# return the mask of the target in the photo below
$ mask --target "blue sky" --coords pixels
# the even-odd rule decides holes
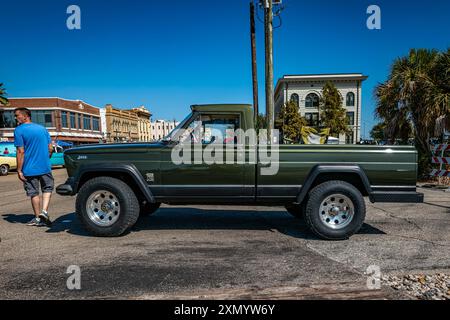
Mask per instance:
[[[0,55],[0,78],[11,97],[47,96],[81,100],[100,107],[110,103],[119,108],[129,108],[141,105],[147,106],[158,119],[182,119],[189,109],[189,105],[200,103],[252,103],[251,65],[249,35],[249,0],[146,1],[142,0],[42,0],[38,1],[0,0],[2,40]],[[370,77],[363,85],[363,118],[367,135],[375,121],[374,113],[373,87],[386,79],[390,65],[395,58],[408,53],[409,48],[434,48],[443,50],[450,46],[450,0],[413,1],[397,0],[341,0],[283,0],[286,7],[282,14],[282,27],[274,31],[274,80],[286,74],[362,72]],[[264,42],[263,25],[257,21],[258,70],[261,107],[264,111]],[[366,8],[372,4],[380,5],[382,12],[382,30],[373,31],[366,29]],[[68,30],[66,26],[67,8],[71,3],[81,7],[81,30]]]

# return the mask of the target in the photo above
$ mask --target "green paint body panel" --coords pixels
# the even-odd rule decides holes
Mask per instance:
[[[195,198],[208,197],[213,198],[240,197],[258,200],[257,190],[267,187],[301,187],[315,166],[332,164],[341,165],[357,165],[363,170],[373,188],[407,187],[415,191],[417,175],[417,153],[414,147],[404,146],[328,145],[279,145],[279,172],[272,176],[260,176],[260,164],[225,164],[221,165],[191,164],[175,165],[170,158],[174,143],[157,143],[107,144],[91,145],[72,149],[65,152],[65,161],[69,177],[76,176],[80,166],[91,164],[100,166],[105,163],[112,164],[133,164],[144,178],[149,174],[153,174],[153,181],[148,182],[149,187],[158,197],[176,199],[180,195],[180,200],[187,201],[187,197]],[[204,113],[239,113],[241,117],[241,129],[254,128],[252,105],[208,105],[206,106],[191,106],[193,114]],[[183,194],[184,190],[195,190],[193,194]],[[252,146],[248,151],[257,148]]]

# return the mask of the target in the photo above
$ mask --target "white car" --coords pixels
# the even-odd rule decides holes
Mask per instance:
[[[17,169],[17,166],[16,157],[10,157],[0,156],[0,174],[1,176],[5,176],[8,175],[9,171],[12,169]]]

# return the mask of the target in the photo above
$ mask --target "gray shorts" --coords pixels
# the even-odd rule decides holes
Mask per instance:
[[[39,195],[39,184],[41,187],[42,193],[52,193],[54,189],[54,179],[51,172],[47,174],[42,175],[38,176],[35,176],[25,177],[27,181],[25,182],[24,183],[24,188],[28,197],[34,197]]]

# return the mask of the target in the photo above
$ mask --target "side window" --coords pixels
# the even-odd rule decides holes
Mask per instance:
[[[185,142],[189,140],[194,143],[201,143],[205,144],[216,143],[221,144],[234,143],[235,141],[234,134],[236,130],[240,128],[240,119],[239,115],[223,115],[203,114],[198,116],[192,121],[191,121],[180,140]]]
[[[202,139],[202,143],[206,144],[213,143],[226,144],[235,142],[234,136],[235,131],[240,128],[239,115],[202,115],[203,135]]]

